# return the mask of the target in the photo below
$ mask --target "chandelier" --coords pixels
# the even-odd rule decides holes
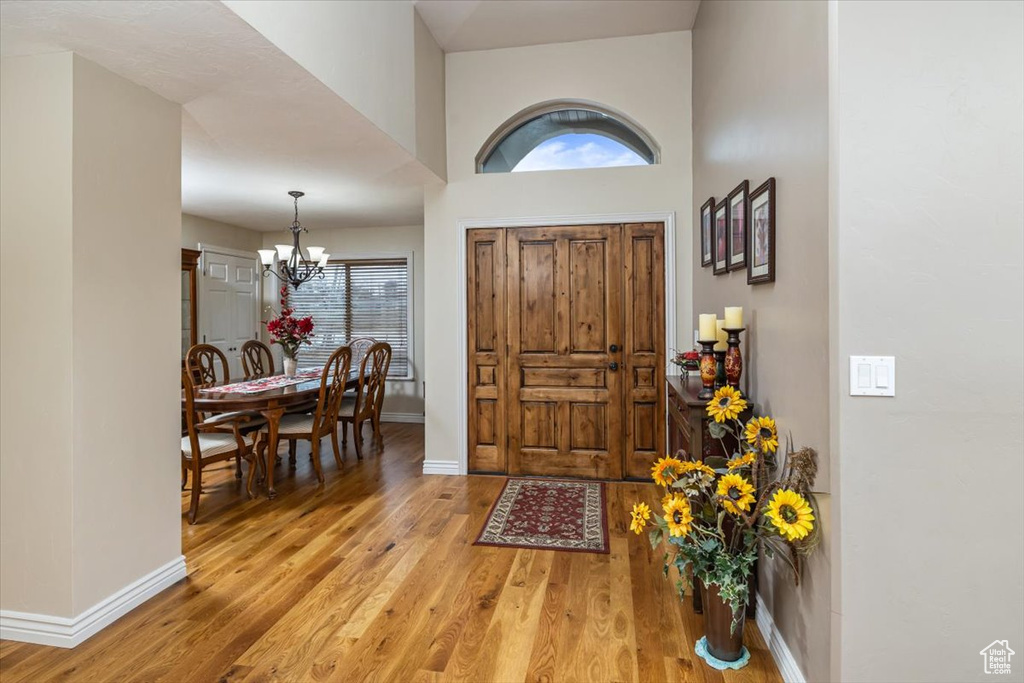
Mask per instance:
[[[300,191],[291,191],[287,193],[294,198],[294,219],[292,225],[284,229],[292,231],[293,244],[275,244],[276,250],[268,249],[258,250],[265,277],[272,273],[281,280],[289,283],[295,288],[315,277],[324,278],[323,270],[330,256],[323,247],[311,246],[307,248],[308,260],[302,256],[299,234],[308,230],[300,224],[298,216],[298,199],[305,194]]]

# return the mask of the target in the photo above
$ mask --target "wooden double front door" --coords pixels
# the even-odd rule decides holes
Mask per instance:
[[[664,228],[662,223],[469,230],[467,238],[468,315],[469,471],[611,479],[649,477],[651,463],[664,448]]]

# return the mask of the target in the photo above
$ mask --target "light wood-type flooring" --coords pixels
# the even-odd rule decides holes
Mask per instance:
[[[662,576],[659,552],[651,550],[645,538],[629,534],[627,510],[644,485],[618,483],[608,485],[611,554],[520,550],[471,545],[504,481],[501,477],[422,476],[423,426],[385,424],[385,450],[367,447],[364,461],[357,462],[350,439],[344,472],[338,472],[329,454],[323,458],[326,484],[318,488],[306,448],[300,447],[297,468],[290,469],[286,456],[278,467],[278,498],[247,500],[230,463],[209,471],[197,526],[181,521],[188,576],[71,651],[5,641],[0,644],[0,677],[4,683],[55,681],[164,681],[175,683],[214,681],[687,681],[739,683],[782,680],[755,625],[747,624],[746,643],[753,653],[749,667],[723,673],[710,669],[692,653],[695,640],[702,634],[702,619],[676,597],[672,583]]]

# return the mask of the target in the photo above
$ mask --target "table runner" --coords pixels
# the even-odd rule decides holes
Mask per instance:
[[[322,373],[322,368],[306,368],[297,371],[295,376],[277,375],[220,386],[201,388],[200,392],[246,394],[257,393],[268,390],[307,382],[319,378]]]

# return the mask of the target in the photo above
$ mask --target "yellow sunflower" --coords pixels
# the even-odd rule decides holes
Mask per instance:
[[[658,460],[652,468],[652,475],[654,482],[661,486],[668,486],[683,470],[683,463],[678,459],[671,457],[666,457]],[[671,478],[665,475],[671,473]]]
[[[753,487],[745,478],[738,474],[727,474],[720,478],[717,489],[717,494],[722,505],[728,512],[735,514],[749,510],[755,500]]]
[[[635,532],[638,536],[642,532],[651,516],[651,511],[649,507],[645,502],[635,503],[631,512],[631,517],[630,530]]]
[[[739,468],[751,465],[756,458],[755,454],[753,452],[749,452],[740,457],[730,460],[727,464],[728,470],[732,471]]]
[[[701,462],[691,461],[686,461],[682,463],[682,470],[680,474],[695,472],[702,472],[711,476],[715,476],[715,472],[712,468]]]
[[[770,417],[765,416],[761,417],[755,417],[748,422],[745,429],[745,437],[748,443],[765,451],[775,453],[778,447],[778,436],[775,421]]]
[[[767,506],[766,514],[771,522],[787,540],[794,541],[805,538],[813,529],[814,514],[808,501],[798,493],[789,489],[778,489]]]
[[[742,397],[739,391],[729,386],[724,386],[716,391],[714,397],[707,403],[707,414],[715,419],[715,421],[721,423],[728,419],[736,419],[747,407],[747,402]]]
[[[691,525],[693,520],[689,502],[685,496],[676,494],[663,506],[665,513],[664,518],[668,526],[670,535],[677,537],[684,537],[688,535],[691,529]]]

